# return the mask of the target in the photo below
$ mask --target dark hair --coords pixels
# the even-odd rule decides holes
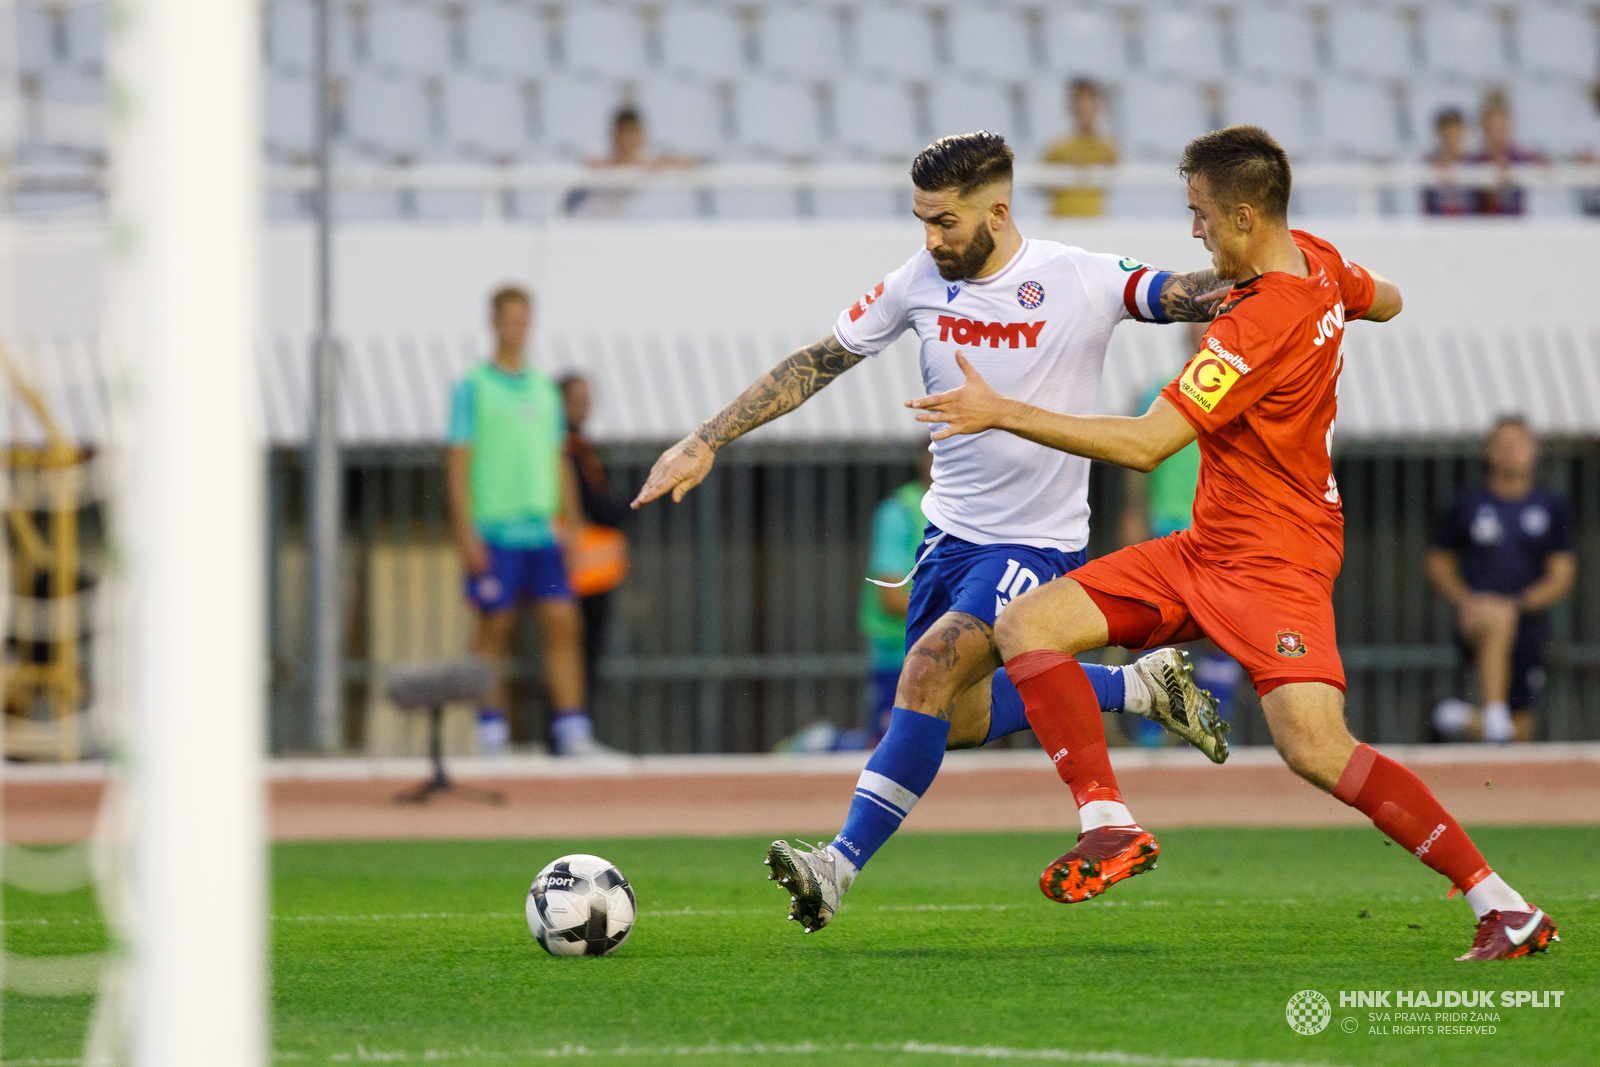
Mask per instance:
[[[1458,107],[1445,107],[1436,112],[1434,119],[1435,130],[1441,129],[1446,122],[1465,123],[1464,113]]]
[[[563,391],[576,384],[588,384],[588,379],[583,373],[574,370],[566,372],[559,377],[557,381],[558,387]]]
[[[1098,97],[1103,95],[1099,85],[1094,79],[1086,77],[1076,77],[1071,80],[1068,87],[1069,95],[1075,95],[1081,92],[1090,93]]]
[[[1179,170],[1183,179],[1204,178],[1209,196],[1229,206],[1247,202],[1268,219],[1286,220],[1291,188],[1291,172],[1287,156],[1276,140],[1262,128],[1248,125],[1237,125],[1205,134],[1191,141],[1185,148]]]
[[[632,107],[623,107],[614,114],[612,125],[615,129],[627,124],[642,125],[643,120],[639,111]]]
[[[943,137],[926,147],[913,162],[910,173],[915,186],[925,191],[957,190],[963,196],[994,182],[1012,180],[1014,154],[1001,135],[981,130],[976,132]]]
[[[493,316],[499,316],[505,304],[513,302],[520,302],[532,308],[532,295],[525,289],[516,285],[507,285],[497,289],[491,296],[490,301]]]
[[[1522,413],[1506,413],[1498,416],[1489,431],[1491,435],[1506,427],[1517,427],[1531,433],[1532,431],[1527,419]]]

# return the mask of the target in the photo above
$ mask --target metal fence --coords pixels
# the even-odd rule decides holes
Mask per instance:
[[[722,454],[712,476],[680,505],[659,502],[639,511],[630,530],[633,570],[620,590],[592,704],[599,733],[608,743],[637,752],[759,751],[820,717],[854,725],[863,713],[865,659],[857,622],[872,511],[880,500],[913,475],[917,446],[832,444],[734,445]],[[1341,651],[1348,672],[1348,718],[1359,737],[1388,743],[1427,740],[1427,710],[1443,696],[1463,693],[1470,682],[1452,641],[1449,608],[1428,590],[1422,564],[1436,514],[1458,489],[1483,477],[1478,444],[1469,440],[1341,443],[1336,468],[1346,514],[1346,560],[1335,592]],[[446,519],[441,449],[387,448],[348,452],[344,498],[348,532],[342,570],[347,591],[346,741],[357,749],[391,746],[373,684],[386,661],[461,654],[469,625]],[[1549,695],[1540,731],[1551,739],[1600,738],[1600,440],[1552,442],[1546,446],[1544,479],[1572,501],[1579,542],[1579,589],[1554,612]],[[303,475],[298,451],[278,450],[270,456],[272,749],[281,752],[310,747],[305,694]],[[521,632],[512,673],[513,731],[518,740],[542,740],[545,714],[534,633]],[[1091,481],[1095,556],[1113,550],[1124,482],[1119,471],[1096,464]],[[655,447],[616,446],[602,450],[618,498],[634,494],[658,451]],[[1258,708],[1248,699],[1235,713],[1238,741],[1267,742]]]

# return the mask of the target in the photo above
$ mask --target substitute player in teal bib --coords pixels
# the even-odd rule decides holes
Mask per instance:
[[[518,606],[531,601],[537,613],[544,645],[543,665],[554,711],[551,721],[553,748],[560,756],[598,753],[586,704],[581,617],[567,579],[562,542],[567,532],[577,529],[577,489],[570,465],[564,461],[565,420],[560,390],[550,378],[525,362],[524,350],[532,319],[532,298],[521,289],[507,287],[494,294],[490,303],[497,346],[493,359],[471,369],[456,386],[452,397],[447,472],[452,528],[464,562],[466,597],[479,614],[473,649],[499,668],[507,657]],[[499,679],[491,702],[479,711],[479,741],[481,750],[496,751],[510,741],[503,678]]]

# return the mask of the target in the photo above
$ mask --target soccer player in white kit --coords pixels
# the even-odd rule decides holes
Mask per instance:
[[[1155,271],[1132,259],[1021,237],[1010,212],[1013,154],[1000,136],[983,131],[940,139],[921,153],[912,166],[914,212],[925,225],[927,246],[841,314],[831,335],[795,353],[659,458],[634,503],[635,508],[670,491],[676,502],[709,474],[717,448],[795,407],[851,366],[882,351],[909,328],[918,335],[923,383],[929,394],[956,388],[965,378],[954,357],[960,351],[998,391],[1051,410],[1092,414],[1111,330],[1125,318],[1159,322],[1210,320],[1213,311],[1202,296],[1219,289],[1213,270],[1183,274]],[[890,727],[863,770],[844,828],[825,849],[773,842],[766,861],[792,897],[789,915],[810,932],[827,924],[859,870],[896,829],[931,783],[947,748],[970,747],[1028,727],[1020,697],[1000,666],[993,637],[994,619],[1010,600],[1087,562],[1089,461],[1008,434],[994,432],[932,441],[932,486],[921,504],[929,523],[916,568],[907,623],[907,650]],[[1183,655],[1165,648],[1124,669],[1085,664],[1104,709],[1133,711],[1154,718],[1220,763],[1227,755],[1224,727],[1208,694],[1194,687]]]

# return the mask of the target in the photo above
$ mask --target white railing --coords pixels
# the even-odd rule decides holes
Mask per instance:
[[[907,190],[910,180],[902,164],[720,164],[669,168],[595,168],[576,165],[501,166],[452,165],[339,166],[332,177],[336,192],[470,192],[483,196],[485,218],[498,216],[506,193],[527,193],[545,197],[544,219],[564,215],[567,198],[574,192],[618,192],[753,190]],[[1600,164],[1520,165],[1504,169],[1486,165],[1462,166],[1446,171],[1420,163],[1360,164],[1316,163],[1296,167],[1293,182],[1297,193],[1325,192],[1349,195],[1357,218],[1383,215],[1386,202],[1413,204],[1421,189],[1442,185],[1470,188],[1490,188],[1511,184],[1533,193],[1600,191]],[[1081,167],[1029,164],[1016,168],[1018,186],[1036,190],[1096,188],[1117,192],[1178,193],[1179,187],[1174,165],[1141,163],[1109,167]],[[46,191],[104,193],[104,171],[97,169],[13,169],[0,162],[0,186],[13,202],[19,193]],[[278,192],[310,192],[315,179],[312,167],[272,167],[264,173],[265,189]]]

